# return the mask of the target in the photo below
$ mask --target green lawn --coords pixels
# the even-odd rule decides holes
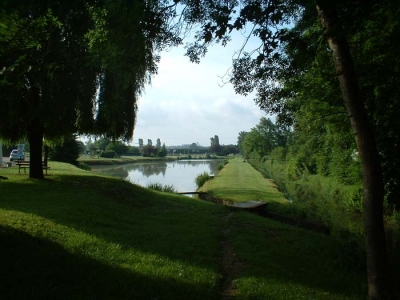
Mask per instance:
[[[0,273],[1,278],[0,293],[3,299],[221,299],[222,280],[227,277],[224,260],[227,256],[226,244],[230,244],[231,258],[240,265],[236,273],[230,274],[234,288],[230,293],[238,299],[362,299],[366,294],[364,269],[345,266],[341,262],[342,251],[339,244],[332,238],[267,219],[250,213],[233,211],[224,207],[183,196],[152,191],[119,179],[98,176],[63,163],[50,162],[51,171],[44,181],[28,179],[27,175],[18,175],[16,167],[0,169],[0,175],[9,179],[0,181]],[[220,174],[229,173],[229,167],[240,163],[244,170],[250,166],[240,161],[232,160]],[[249,176],[257,177],[248,170]],[[237,176],[236,185],[241,181]]]
[[[210,192],[215,196],[230,200],[236,202],[240,202],[253,200],[270,202],[268,201],[274,201],[283,203],[287,202],[281,193],[277,189],[275,185],[272,181],[265,178],[249,164],[242,159],[237,157],[236,158],[230,159],[228,164],[216,175],[214,179],[207,182],[200,190]]]
[[[222,208],[200,201],[177,195],[159,194],[117,179],[100,177],[65,164],[51,162],[51,175],[47,176],[45,181],[29,180],[26,175],[16,175],[17,168],[3,169],[0,174],[10,178],[0,182],[1,195],[0,210],[0,253],[2,282],[0,293],[8,299],[213,299],[218,296],[219,268],[218,261],[220,216],[225,213]]]

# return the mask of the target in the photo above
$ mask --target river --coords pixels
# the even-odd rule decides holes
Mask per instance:
[[[146,187],[149,183],[159,183],[163,185],[171,185],[179,192],[194,192],[197,188],[195,178],[200,174],[206,172],[211,175],[217,174],[218,170],[218,165],[222,163],[222,160],[218,159],[206,160],[199,160],[180,160],[165,162],[144,162],[128,164],[116,166],[91,166],[93,172],[125,179],[133,183]]]

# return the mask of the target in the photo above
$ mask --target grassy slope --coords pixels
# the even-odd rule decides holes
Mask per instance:
[[[235,280],[238,299],[361,299],[365,295],[364,270],[343,269],[338,262],[338,245],[328,237],[272,221],[249,213],[233,212],[222,207],[181,196],[153,192],[117,179],[100,177],[65,164],[52,162],[50,175],[43,181],[29,180],[25,174],[18,177],[16,168],[0,169],[0,174],[10,178],[0,182],[0,271],[1,277],[0,294],[6,299],[219,299],[219,292],[221,244],[221,231],[232,243],[235,254],[244,266]],[[239,163],[233,160],[227,166]]]
[[[8,173],[2,170],[1,174],[10,178],[0,182],[1,195],[0,214],[0,255],[2,279],[0,294],[9,299],[151,299],[214,299],[218,294],[218,244],[220,221],[219,215],[225,213],[220,207],[180,196],[160,194],[135,186],[121,180],[98,177],[61,163],[51,163],[52,173],[45,182],[30,180],[25,175],[15,176],[16,168],[7,169]]]
[[[349,253],[329,237],[246,213],[235,212],[229,223],[229,230],[228,239],[232,240],[235,252],[244,264],[243,273],[235,281],[242,299],[359,299],[366,288],[364,280],[364,267],[358,265],[359,258],[353,263],[354,254]],[[208,192],[214,196],[237,202],[252,200],[264,201],[268,202],[268,210],[277,213],[293,214],[289,203],[279,191],[271,180],[265,178],[250,165],[239,158],[232,159],[215,178],[207,182],[200,190]]]

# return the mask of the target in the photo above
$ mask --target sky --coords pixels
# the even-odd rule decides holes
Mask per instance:
[[[230,43],[225,48],[218,44],[210,48],[205,58],[202,58],[200,64],[191,63],[188,57],[184,56],[185,51],[184,47],[174,48],[167,52],[162,52],[158,72],[152,79],[151,85],[145,87],[145,91],[139,100],[137,119],[132,145],[138,145],[138,139],[143,138],[145,145],[148,139],[152,139],[154,145],[158,138],[167,146],[197,143],[203,146],[210,146],[210,138],[217,134],[221,145],[236,144],[239,132],[248,131],[257,125],[261,117],[266,116],[265,112],[261,111],[254,102],[252,95],[246,97],[236,94],[233,87],[230,83],[223,85],[222,77],[228,71],[232,64],[232,57],[236,51],[240,49],[240,42]]]

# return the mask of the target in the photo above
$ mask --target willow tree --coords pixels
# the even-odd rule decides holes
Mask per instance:
[[[388,262],[383,221],[384,183],[382,173],[381,162],[374,130],[374,119],[365,99],[365,94],[361,87],[349,39],[356,33],[366,31],[374,24],[368,22],[376,9],[396,13],[395,1],[370,1],[367,6],[360,1],[353,2],[326,0],[317,1],[295,0],[254,0],[242,1],[232,0],[210,1],[182,1],[184,6],[182,16],[189,24],[199,24],[200,29],[197,33],[195,42],[188,47],[187,54],[192,61],[199,62],[201,57],[205,55],[209,46],[214,43],[225,44],[230,41],[232,31],[246,29],[247,38],[245,44],[253,35],[260,40],[259,47],[247,53],[242,48],[233,63],[233,68],[230,79],[238,93],[246,95],[255,90],[256,94],[255,102],[267,112],[276,113],[284,117],[290,117],[286,113],[291,103],[284,100],[296,97],[296,90],[286,94],[282,93],[282,88],[290,77],[306,72],[312,65],[303,65],[304,69],[295,68],[297,64],[303,63],[287,53],[288,46],[303,47],[312,51],[317,55],[322,51],[331,53],[331,66],[337,81],[342,100],[342,105],[350,121],[362,166],[364,189],[364,222],[367,259],[369,295],[370,299],[388,299],[392,297],[391,278]],[[301,43],[302,37],[317,28],[312,44]],[[394,49],[398,49],[398,44],[389,37],[385,40],[387,49],[395,53]],[[381,54],[376,52],[366,60],[370,62],[376,60]],[[303,28],[296,31],[289,28],[297,25],[301,20]],[[397,22],[392,22],[393,28],[397,28]],[[315,26],[316,22],[320,24],[319,28]],[[324,45],[321,47],[312,47],[315,45]],[[369,98],[373,98],[375,94],[370,94]],[[377,21],[385,21],[378,17]]]
[[[155,7],[149,7],[142,1],[115,1],[77,0],[65,1],[3,0],[0,12],[0,93],[2,117],[0,121],[0,135],[3,139],[14,142],[26,137],[30,144],[31,163],[30,178],[43,178],[43,171],[41,166],[43,140],[58,140],[73,133],[103,135],[114,139],[121,138],[126,140],[132,137],[136,116],[137,98],[152,74],[156,73],[158,56],[154,54],[157,48],[161,48],[164,43],[176,43],[163,34],[163,23],[159,21],[160,15],[153,12]]]

